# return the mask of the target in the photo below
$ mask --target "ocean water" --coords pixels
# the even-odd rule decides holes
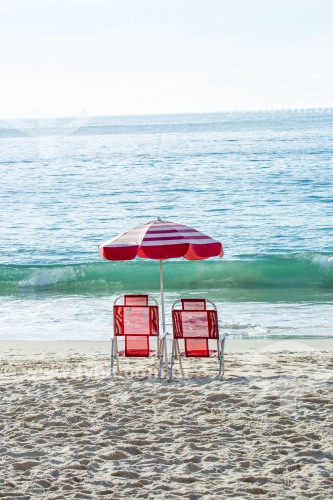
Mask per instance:
[[[126,230],[159,217],[195,227],[223,243],[225,254],[223,259],[193,262],[180,259],[164,263],[167,323],[170,329],[170,309],[173,301],[182,296],[204,296],[217,302],[222,327],[230,337],[285,338],[333,337],[333,110],[124,117],[84,117],[50,120],[0,121],[0,256],[0,339],[109,340],[112,329],[112,305],[114,298],[126,291],[149,292],[159,300],[159,262],[138,260],[118,263],[99,260],[98,244]]]

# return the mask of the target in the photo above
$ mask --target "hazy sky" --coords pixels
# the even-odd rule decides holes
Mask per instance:
[[[43,116],[138,114],[188,112],[215,112],[229,110],[319,107],[333,107],[333,0],[0,0],[0,54],[1,59],[0,118],[13,118]]]

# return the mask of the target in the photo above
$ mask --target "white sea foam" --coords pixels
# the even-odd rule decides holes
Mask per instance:
[[[323,255],[317,255],[313,257],[312,261],[313,263],[318,265],[323,271],[327,271],[329,272],[333,270],[333,256]]]
[[[92,296],[32,295],[28,298],[23,294],[16,297],[0,297],[1,324],[0,339],[67,340],[88,340],[109,341],[113,327],[112,305],[116,295],[96,297]],[[313,308],[312,304],[268,304],[246,303],[241,304],[225,302],[219,308],[220,332],[228,334],[230,339],[238,337],[254,338],[281,337],[332,337],[333,326],[330,303],[322,303]],[[172,333],[171,315],[172,295],[171,299],[166,293],[166,315],[167,331]]]
[[[73,269],[69,267],[64,268],[44,269],[33,269],[30,276],[18,282],[18,288],[33,287],[42,287],[55,284],[61,282],[72,281],[76,279],[76,275]]]

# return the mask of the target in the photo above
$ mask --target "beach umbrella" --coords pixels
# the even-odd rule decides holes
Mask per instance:
[[[131,260],[137,257],[149,259],[159,260],[160,266],[160,281],[162,316],[163,332],[165,332],[164,292],[163,277],[163,269],[162,264],[163,260],[183,257],[188,260],[199,260],[206,259],[210,257],[223,257],[223,249],[222,244],[201,232],[182,224],[162,220],[159,218],[140,226],[136,227],[101,244],[99,248],[101,258],[113,261],[122,261]]]

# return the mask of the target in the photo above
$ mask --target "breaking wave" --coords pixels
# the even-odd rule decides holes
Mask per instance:
[[[296,296],[300,289],[314,290],[322,290],[328,292],[333,289],[333,255],[314,253],[241,256],[232,260],[213,260],[192,262],[181,260],[167,262],[163,264],[165,289],[169,291],[200,290],[223,290],[235,293],[239,290],[265,291],[275,289],[293,289]],[[126,262],[114,262],[104,261],[76,264],[54,265],[0,265],[0,295],[11,295],[21,293],[55,292],[66,295],[83,293],[94,295],[127,291],[154,291],[159,289],[159,262],[140,260]]]

